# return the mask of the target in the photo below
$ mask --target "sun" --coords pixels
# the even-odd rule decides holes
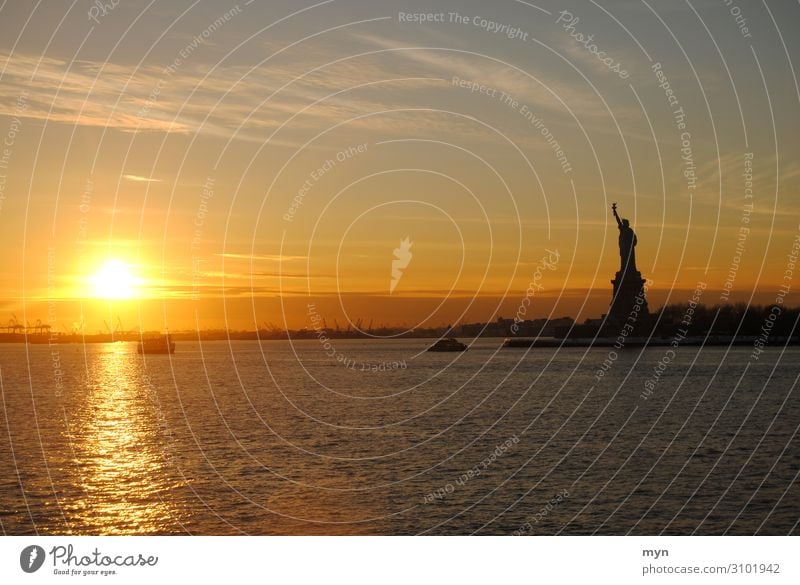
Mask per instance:
[[[136,297],[139,281],[133,273],[129,265],[119,260],[107,260],[94,275],[90,277],[91,293],[94,298],[103,299],[130,299]]]

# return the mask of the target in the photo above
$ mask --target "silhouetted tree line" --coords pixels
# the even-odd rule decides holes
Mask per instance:
[[[766,332],[771,337],[786,337],[800,335],[798,328],[798,317],[800,317],[800,307],[792,308],[777,304],[767,305],[749,305],[745,303],[708,306],[700,304],[692,307],[688,304],[671,304],[660,309],[655,315],[658,330],[667,335],[676,332],[680,329],[688,330],[688,335],[758,336]]]

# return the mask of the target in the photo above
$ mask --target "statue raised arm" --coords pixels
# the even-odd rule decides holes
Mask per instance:
[[[615,218],[619,227],[621,228],[622,224],[616,208],[617,204],[616,203],[612,203],[612,211]]]

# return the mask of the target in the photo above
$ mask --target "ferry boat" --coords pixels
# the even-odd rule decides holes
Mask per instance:
[[[175,342],[171,340],[170,335],[163,335],[157,338],[142,339],[138,345],[137,352],[140,354],[172,354],[175,350]]]
[[[460,352],[464,351],[469,347],[466,345],[453,338],[442,338],[433,345],[426,351],[437,352]]]

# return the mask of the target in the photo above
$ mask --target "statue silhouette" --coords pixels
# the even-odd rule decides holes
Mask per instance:
[[[620,268],[620,272],[624,274],[629,271],[634,273],[637,272],[635,254],[635,247],[637,244],[637,238],[627,219],[620,219],[616,207],[617,203],[612,203],[612,211],[618,225],[620,231],[619,238],[619,248],[621,263]]]
[[[620,269],[611,282],[613,286],[613,293],[609,313],[612,334],[615,327],[624,322],[628,325],[639,326],[649,314],[649,310],[645,294],[647,281],[642,277],[636,266],[635,248],[637,244],[637,238],[627,219],[621,219],[617,212],[617,203],[612,203],[612,211],[619,229],[619,237]]]

